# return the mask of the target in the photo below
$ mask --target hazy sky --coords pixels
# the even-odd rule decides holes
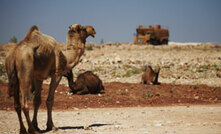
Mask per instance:
[[[0,0],[0,44],[4,44],[8,42],[12,36],[16,36],[19,40],[23,39],[29,28],[33,25],[37,25],[43,33],[53,36],[58,42],[65,42],[68,26],[74,24],[91,25],[95,28],[97,33],[95,38],[89,38],[86,42],[92,42],[99,43],[103,37],[105,43],[110,41],[115,42],[117,41],[122,42],[133,42],[133,35],[137,26],[141,24],[144,25],[152,25],[159,24],[168,26],[170,31],[170,41],[183,42],[221,42],[221,0]]]

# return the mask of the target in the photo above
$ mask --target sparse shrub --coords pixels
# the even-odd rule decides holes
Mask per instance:
[[[86,50],[91,51],[93,50],[93,48],[90,44],[90,46],[86,46]]]
[[[214,70],[219,71],[221,71],[221,70],[220,66],[219,66],[215,64],[212,65],[212,66]]]
[[[141,73],[142,71],[136,67],[129,65],[125,65],[122,67],[126,70],[127,70],[125,74],[124,73],[123,77],[131,77],[132,75]]]
[[[123,65],[123,68],[126,70],[132,67],[131,65],[125,64],[127,65]]]
[[[101,37],[100,44],[104,44],[104,39],[102,38]]]
[[[1,54],[0,52],[0,57],[6,57],[6,55],[3,51]]]
[[[92,70],[90,71],[95,72],[102,72],[104,70],[102,68],[98,67],[97,67]]]
[[[1,77],[0,79],[0,84],[3,84],[4,82],[4,81]]]
[[[142,97],[145,98],[149,98],[153,96],[152,94],[152,90],[148,89],[150,90],[148,90],[145,92],[143,92]]]
[[[4,64],[0,64],[0,76],[5,75],[6,71]]]
[[[115,77],[120,78],[122,76],[119,74],[115,74]]]
[[[200,65],[197,71],[198,72],[204,72],[208,70],[209,68],[209,66],[207,65]]]
[[[208,70],[209,68],[209,66],[207,65],[203,65],[199,67],[203,69],[205,70]]]
[[[12,43],[17,43],[17,39],[14,35],[10,40],[9,42]]]

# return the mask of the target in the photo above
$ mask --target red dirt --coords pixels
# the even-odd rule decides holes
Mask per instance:
[[[210,87],[206,85],[175,85],[171,84],[151,85],[146,85],[131,83],[127,83],[114,82],[110,83],[104,83],[105,92],[101,94],[97,94],[77,95],[67,94],[70,90],[69,88],[61,85],[57,88],[55,95],[55,99],[53,109],[57,109],[60,110],[64,109],[83,108],[88,108],[88,107],[92,108],[115,107],[125,107],[148,106],[157,106],[180,105],[205,104],[212,104],[221,103],[221,87]],[[0,84],[0,110],[13,110],[13,98],[7,98],[7,84]],[[48,93],[49,85],[43,85],[42,98],[42,102],[41,109],[46,109],[45,101],[47,97]],[[30,101],[30,106],[32,109],[32,101]],[[30,97],[33,98],[33,96]]]

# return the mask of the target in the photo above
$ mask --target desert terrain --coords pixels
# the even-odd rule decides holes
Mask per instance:
[[[153,133],[173,134],[200,133],[212,133],[217,134],[221,133],[221,120],[220,116],[221,112],[221,45],[208,43],[207,44],[195,43],[178,43],[170,42],[169,45],[158,46],[144,45],[135,45],[131,43],[120,43],[116,42],[99,45],[87,44],[86,52],[81,61],[73,70],[75,78],[81,73],[88,70],[92,71],[100,77],[104,84],[105,92],[98,94],[76,95],[69,92],[67,81],[64,77],[56,91],[53,115],[55,125],[60,129],[55,132],[45,132],[46,114],[46,108],[45,101],[47,97],[50,79],[46,80],[43,87],[42,96],[43,102],[41,106],[38,118],[40,127],[44,133],[81,133],[79,134],[98,133],[106,134],[115,133],[142,133],[146,134]],[[0,133],[4,133],[9,134],[18,132],[19,126],[16,114],[13,110],[13,99],[7,97],[7,79],[4,66],[4,60],[8,50],[14,46],[12,43],[8,45],[0,45]],[[160,85],[140,85],[142,72],[145,65],[150,65],[154,68],[161,67],[159,78]],[[32,103],[33,95],[30,95],[31,114],[33,113]]]

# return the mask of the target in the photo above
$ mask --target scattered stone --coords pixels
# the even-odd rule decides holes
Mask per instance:
[[[84,128],[84,130],[90,130],[90,127],[87,125],[85,125]]]
[[[102,96],[99,92],[98,96],[101,97]]]
[[[194,95],[194,99],[198,100],[199,98],[200,97],[196,95],[195,97]]]

